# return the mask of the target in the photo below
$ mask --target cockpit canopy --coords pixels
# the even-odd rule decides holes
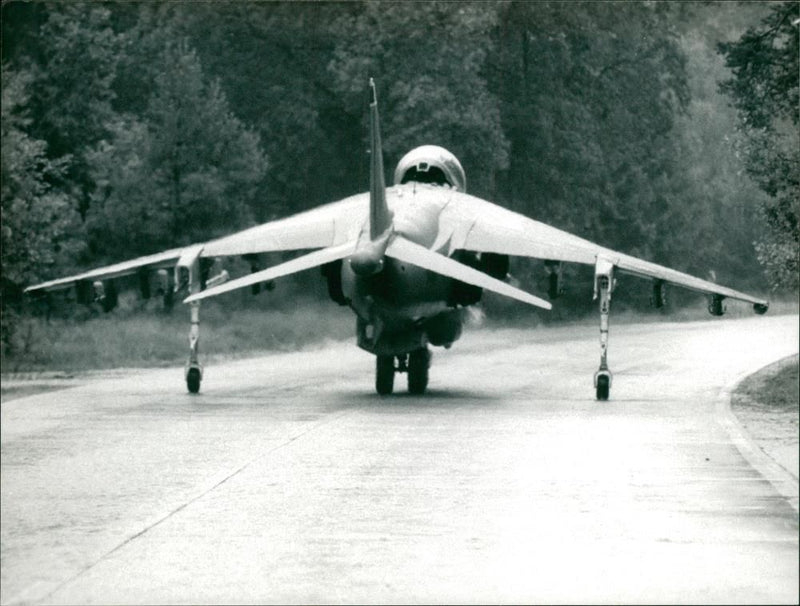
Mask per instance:
[[[442,147],[431,145],[426,145],[414,149],[407,153],[399,162],[394,175],[394,181],[395,185],[413,181],[417,182],[447,185],[461,192],[466,192],[466,178],[465,173],[458,159],[450,152]]]

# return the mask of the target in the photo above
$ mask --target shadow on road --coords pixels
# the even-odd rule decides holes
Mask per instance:
[[[364,391],[343,393],[336,397],[352,402],[357,402],[362,404],[371,403],[377,406],[397,408],[398,407],[411,408],[428,408],[461,406],[479,402],[499,402],[502,398],[496,394],[491,394],[479,391],[436,389],[430,389],[423,395],[411,394],[404,390],[400,390],[388,396],[378,396],[377,394]]]

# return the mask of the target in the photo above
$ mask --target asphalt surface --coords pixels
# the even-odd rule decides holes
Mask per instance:
[[[133,372],[67,389],[2,402],[1,447],[0,603],[21,603],[604,603],[798,603],[797,479],[779,465],[772,465],[735,425],[725,396],[739,378],[798,350],[798,316],[763,317],[741,320],[612,326],[609,358],[614,377],[610,402],[595,402],[592,379],[599,357],[598,330],[584,327],[469,332],[449,351],[435,350],[428,395],[380,398],[373,393],[373,358],[349,343],[209,366],[199,397],[184,393],[182,369]]]

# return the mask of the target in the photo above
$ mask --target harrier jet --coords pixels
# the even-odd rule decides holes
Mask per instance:
[[[156,271],[175,293],[186,293],[191,314],[190,349],[184,375],[189,392],[198,393],[203,373],[198,356],[200,301],[237,289],[257,285],[301,271],[320,266],[333,302],[351,307],[357,318],[357,345],[376,356],[376,390],[381,396],[393,392],[395,373],[407,373],[409,392],[421,395],[427,388],[430,360],[429,345],[449,347],[461,336],[466,307],[478,303],[485,289],[536,307],[551,310],[551,303],[507,283],[510,255],[543,259],[550,273],[549,298],[558,296],[562,262],[579,263],[594,266],[594,298],[599,300],[600,326],[600,365],[593,378],[597,400],[608,400],[612,377],[607,360],[609,312],[615,272],[623,272],[651,280],[655,306],[664,306],[664,284],[671,283],[709,295],[709,313],[723,315],[725,298],[752,303],[756,313],[765,314],[769,302],[666,267],[611,250],[466,193],[466,177],[458,158],[440,146],[428,145],[411,150],[398,162],[392,187],[386,188],[375,83],[370,79],[370,191],[279,220],[273,221],[215,240],[144,257],[29,287],[27,292],[75,287],[80,292],[94,291],[97,299],[108,298],[115,290],[113,278],[138,273],[144,288],[149,288],[149,276]],[[215,259],[237,255],[253,261],[249,275],[228,281],[227,271],[205,280]],[[261,271],[255,263],[258,253],[310,249],[314,251]],[[166,270],[174,267],[174,279]]]

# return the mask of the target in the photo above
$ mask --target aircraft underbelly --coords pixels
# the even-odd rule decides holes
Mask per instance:
[[[342,277],[353,308],[359,316],[368,317],[377,315],[393,323],[401,323],[405,320],[416,321],[447,309],[447,300],[452,287],[450,278],[386,257],[383,270],[377,275],[365,277],[356,276],[345,266],[343,270],[347,275]]]
[[[349,291],[350,305],[358,317],[358,343],[363,349],[381,355],[399,355],[430,344],[448,346],[461,335],[461,311],[448,306],[447,300],[452,288],[451,279],[420,268],[387,258],[383,271],[374,276],[366,277],[355,276],[345,263],[343,281]]]

